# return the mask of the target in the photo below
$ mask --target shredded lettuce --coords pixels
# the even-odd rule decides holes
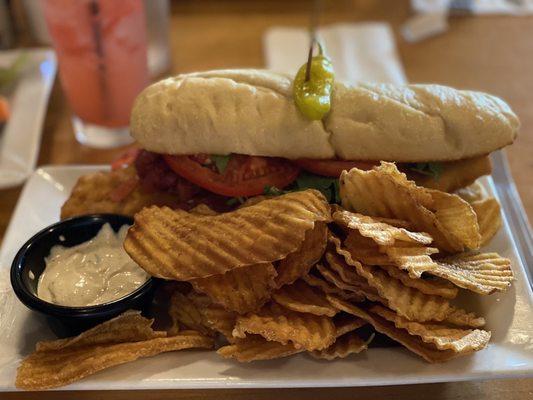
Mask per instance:
[[[438,180],[442,174],[443,168],[442,163],[434,162],[428,162],[426,163],[411,163],[407,164],[408,169],[415,172],[428,176],[430,176],[436,180]]]
[[[230,159],[230,155],[211,155],[210,158],[214,163],[216,167],[220,174],[224,174],[225,171],[227,167],[228,163]]]
[[[339,180],[336,178],[332,178],[320,176],[307,172],[302,172],[298,177],[296,181],[287,188],[283,190],[277,189],[279,188],[269,186],[265,187],[264,193],[265,195],[276,196],[291,192],[309,189],[315,189],[323,193],[329,203],[340,203],[339,186]]]

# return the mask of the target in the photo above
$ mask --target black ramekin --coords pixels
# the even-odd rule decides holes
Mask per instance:
[[[60,245],[70,247],[87,241],[94,237],[105,223],[109,223],[116,232],[124,225],[131,225],[134,221],[129,217],[112,214],[93,214],[67,219],[56,223],[42,230],[29,239],[20,249],[13,260],[10,277],[13,290],[21,302],[31,309],[46,315],[53,331],[60,337],[76,334],[106,320],[116,316],[129,309],[145,310],[150,304],[157,281],[151,277],[146,283],[128,295],[117,300],[100,305],[81,307],[70,307],[53,304],[40,299],[36,296],[38,279],[45,267],[45,259],[54,245]]]

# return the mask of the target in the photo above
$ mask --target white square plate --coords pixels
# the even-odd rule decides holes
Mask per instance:
[[[222,359],[215,352],[195,351],[169,353],[109,369],[67,387],[72,390],[103,389],[232,388],[367,386],[455,381],[530,376],[533,371],[533,340],[532,293],[505,218],[504,226],[487,248],[511,259],[516,279],[514,286],[506,293],[487,296],[471,296],[467,309],[485,316],[493,336],[488,348],[471,356],[459,358],[443,364],[429,364],[402,348],[375,348],[363,354],[332,362],[317,361],[303,354],[285,359],[244,364]],[[9,278],[10,264],[17,250],[33,233],[58,220],[60,207],[80,175],[100,169],[99,167],[45,167],[37,170],[27,182],[8,228],[0,255],[0,389],[12,391],[17,366],[20,360],[31,351],[38,340],[52,337],[43,317],[26,309],[16,298],[10,287]],[[483,178],[488,191],[494,193],[492,179]]]
[[[12,113],[6,125],[0,131],[0,190],[21,184],[34,170],[38,155],[42,131],[42,127],[50,92],[56,72],[56,59],[53,51],[45,49],[24,49],[27,56],[26,64],[23,68],[23,73],[16,83],[13,92],[8,97]],[[0,51],[0,66],[8,66],[16,58],[20,51]]]

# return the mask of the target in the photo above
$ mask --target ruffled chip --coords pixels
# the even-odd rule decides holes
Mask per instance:
[[[432,243],[432,239],[427,233],[412,232],[405,229],[396,227],[380,221],[371,217],[356,213],[354,213],[338,208],[332,215],[333,221],[342,226],[358,231],[362,236],[370,238],[379,245],[386,246],[393,246],[397,240],[407,242],[411,242],[426,245]]]
[[[502,226],[502,219],[500,210],[500,206],[497,200],[493,198],[488,198],[483,200],[472,202],[471,205],[476,214],[481,236],[481,246],[483,246],[489,242],[496,234]]]
[[[355,260],[368,265],[383,265],[392,263],[388,256],[380,251],[380,248],[372,239],[364,237],[357,231],[350,231],[343,243],[345,247],[352,255]]]
[[[341,289],[333,284],[329,281],[322,278],[319,273],[310,273],[301,278],[301,279],[309,285],[318,289],[324,293],[335,294],[339,296],[344,299],[350,299],[354,301],[364,301],[364,296],[358,292],[348,291]]]
[[[332,317],[337,313],[337,310],[327,301],[323,292],[314,288],[301,280],[299,280],[292,284],[284,286],[273,294],[273,298],[277,303],[290,310],[300,312],[305,312],[316,315],[324,315]]]
[[[336,286],[339,289],[344,292],[349,292],[353,293],[359,297],[355,297],[355,301],[362,301],[366,298],[372,301],[379,301],[380,297],[373,289],[366,284],[357,283],[354,285],[350,283],[345,282],[331,267],[321,264],[317,264],[316,268],[324,279]]]
[[[110,367],[133,361],[139,358],[152,356],[165,352],[193,348],[212,348],[214,344],[212,339],[193,331],[184,331],[174,336],[166,337],[166,333],[154,331],[150,334],[146,327],[152,320],[141,321],[138,313],[132,312],[127,312],[74,338],[52,342],[43,342],[38,345],[36,351],[23,360],[17,372],[16,385],[19,389],[40,390],[63,386]],[[123,326],[126,333],[120,333]],[[109,335],[114,331],[118,335]],[[134,326],[139,325],[139,330]]]
[[[391,264],[395,265],[401,269],[407,271],[412,278],[420,278],[424,272],[429,272],[437,268],[430,255],[438,253],[437,249],[430,247],[414,246],[408,245],[400,246],[397,244],[396,246],[380,247],[380,251],[385,254],[390,261],[386,264]]]
[[[400,316],[388,309],[378,305],[370,307],[369,311],[393,323],[397,328],[404,329],[411,335],[419,336],[423,342],[433,344],[438,350],[452,350],[457,353],[467,354],[485,348],[489,341],[491,336],[490,332],[478,329],[466,329],[456,328],[440,324],[430,324],[410,321]]]
[[[391,338],[404,346],[411,351],[425,359],[427,361],[433,363],[446,361],[458,356],[459,353],[449,350],[438,350],[434,345],[423,342],[420,337],[411,335],[405,330],[397,328],[394,324],[378,315],[367,311],[360,307],[358,307],[332,295],[327,295],[328,300],[336,307],[340,310],[352,314],[365,320],[373,326],[375,330]]]
[[[222,274],[194,280],[190,282],[196,291],[207,294],[214,303],[222,306],[229,311],[234,311],[241,314],[259,309],[270,298],[275,286],[275,278],[277,274],[276,270],[271,263],[262,263],[235,269]]]
[[[326,348],[335,341],[335,327],[330,318],[323,316],[319,316],[306,313],[300,313],[289,310],[274,303],[269,303],[256,313],[238,317],[233,333],[233,337],[244,338],[248,334],[257,334],[263,336],[266,340],[278,342],[284,344],[291,343],[296,349],[315,350],[320,350]]]
[[[353,260],[349,252],[343,249],[338,239],[332,238],[335,243],[337,252],[342,256],[347,264],[354,267],[358,274],[366,279],[369,285],[377,290],[380,298],[385,300],[387,305],[401,315],[411,320],[420,321],[441,321],[445,319],[448,314],[452,312],[453,308],[447,300],[439,296],[427,295],[411,287],[407,287],[398,280],[389,276],[387,273],[378,267],[367,266]]]
[[[237,341],[233,344],[222,347],[216,352],[225,359],[231,358],[241,362],[246,362],[277,359],[293,355],[305,350],[301,348],[298,349],[291,344],[283,344],[273,341],[269,341],[258,335],[253,335]]]
[[[344,312],[337,314],[333,319],[334,324],[336,332],[335,336],[338,338],[346,334],[362,327],[368,323],[361,318],[352,315]]]
[[[337,339],[331,346],[326,349],[319,351],[315,351],[308,353],[313,357],[319,359],[332,360],[340,358],[345,358],[350,355],[359,353],[367,349],[369,344],[374,336],[371,336],[369,340],[364,340],[354,332],[350,332]]]
[[[185,281],[221,274],[233,269],[251,265],[276,261],[284,258],[299,249],[304,241],[306,232],[314,227],[316,222],[330,222],[330,207],[323,195],[314,189],[287,194],[227,213],[211,216],[201,216],[167,208],[149,207],[136,214],[134,225],[129,229],[124,246],[131,258],[151,275],[166,279]]]
[[[469,204],[458,196],[432,190],[416,186],[414,182],[407,180],[405,174],[399,172],[393,163],[382,162],[380,166],[368,171],[361,170],[354,168],[349,171],[343,171],[340,178],[340,192],[343,208],[370,216],[401,219],[410,222],[417,231],[428,233],[434,240],[435,247],[451,252],[463,251],[466,247],[473,249],[479,247],[480,237],[475,214]]]
[[[486,295],[498,291],[503,291],[509,288],[514,278],[511,268],[509,259],[501,257],[496,253],[469,253],[452,256],[436,262],[437,268],[429,272],[433,275],[446,279],[463,288],[477,293]]]
[[[169,314],[175,327],[181,324],[187,328],[196,330],[210,336],[216,331],[224,335],[230,342],[233,338],[232,331],[236,321],[237,313],[226,310],[220,306],[213,303],[207,296],[192,292],[186,295],[176,291],[172,295],[170,299]],[[175,332],[180,330],[176,328]]]
[[[293,283],[298,279],[307,274],[312,267],[319,261],[326,247],[327,241],[327,234],[328,230],[326,224],[321,222],[316,222],[314,229],[306,231],[305,239],[300,248],[295,252],[290,254],[285,258],[277,263],[276,268],[278,274],[275,279],[277,289],[284,285]]]
[[[416,289],[425,294],[441,296],[448,299],[452,299],[456,297],[459,291],[457,287],[451,283],[441,278],[431,278],[426,279],[422,278],[412,278],[407,272],[400,270],[397,266],[383,265],[379,267],[384,269],[391,277],[399,280],[406,286]]]

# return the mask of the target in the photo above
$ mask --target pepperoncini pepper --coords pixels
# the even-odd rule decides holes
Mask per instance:
[[[298,109],[308,118],[312,120],[320,120],[326,116],[330,110],[331,106],[331,96],[334,84],[334,70],[330,59],[324,54],[321,46],[319,44],[319,54],[311,58],[309,72],[307,63],[303,65],[298,71],[295,77],[293,87],[293,95]]]

